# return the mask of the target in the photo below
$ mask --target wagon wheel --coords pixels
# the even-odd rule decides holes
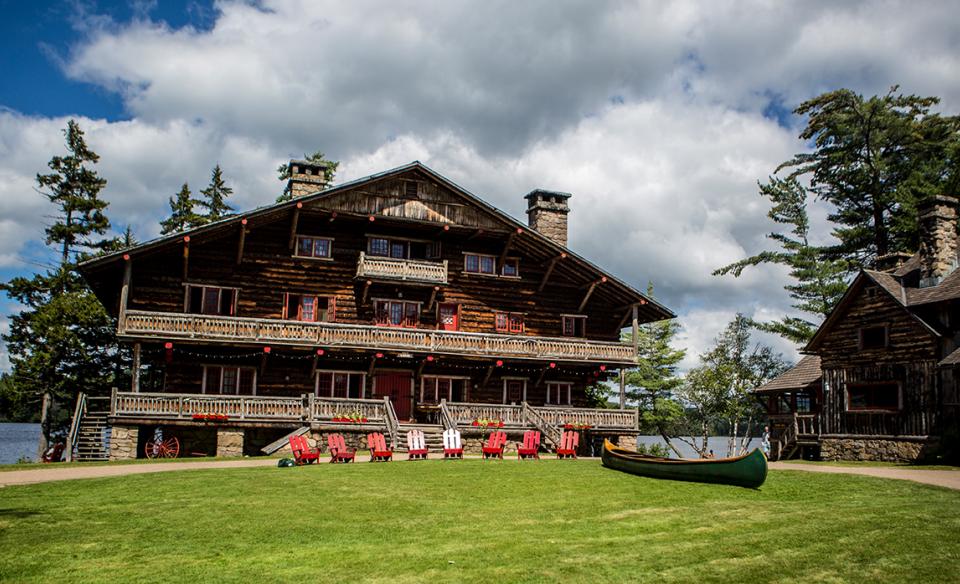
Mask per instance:
[[[160,456],[160,450],[162,442],[147,441],[144,446],[144,454],[146,458],[151,459],[156,458]]]
[[[178,457],[180,449],[179,440],[175,437],[164,439],[161,445],[161,456],[165,458],[174,458]]]

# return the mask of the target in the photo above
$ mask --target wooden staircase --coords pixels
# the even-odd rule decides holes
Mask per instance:
[[[812,416],[799,416],[794,412],[791,422],[786,425],[783,432],[771,447],[770,459],[773,461],[789,459],[801,453],[802,446],[815,446],[819,443],[818,438],[819,434],[817,430],[818,426],[816,418]]]
[[[110,411],[110,397],[93,397],[80,393],[71,426],[66,456],[68,461],[105,461],[109,459],[109,431],[108,418]]]
[[[439,453],[443,453],[443,435],[444,427],[438,424],[400,424],[397,443],[394,448],[395,452],[401,452],[406,453],[408,450],[406,434],[408,431],[416,429],[423,431],[425,444],[431,454]]]

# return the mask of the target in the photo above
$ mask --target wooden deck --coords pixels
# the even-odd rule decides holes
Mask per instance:
[[[259,425],[309,425],[321,428],[364,429],[375,427],[387,432],[396,441],[400,427],[390,399],[319,398],[313,395],[282,397],[239,396],[191,394],[115,392],[110,399],[110,418],[116,423],[155,423],[206,424],[205,420],[194,418],[212,414],[226,417],[217,424]],[[565,424],[589,425],[592,431],[604,433],[635,433],[638,427],[638,412],[634,410],[616,410],[543,406],[467,403],[450,403],[443,401],[440,405],[442,426],[471,431],[473,421],[481,418],[502,420],[507,429],[539,429],[551,442],[558,442]],[[358,415],[366,420],[361,423],[340,421],[342,417]]]
[[[428,284],[444,285],[448,283],[448,260],[434,261],[371,257],[361,252],[358,259],[356,277],[360,279],[386,280]]]
[[[603,363],[610,364],[635,364],[634,348],[629,344],[578,339],[458,332],[411,328],[401,328],[317,322],[308,322],[129,310],[120,323],[119,334],[126,338],[184,339],[259,344],[272,344],[310,347],[413,351],[443,354],[518,359],[530,359]]]

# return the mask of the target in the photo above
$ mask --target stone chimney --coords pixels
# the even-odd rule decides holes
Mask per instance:
[[[921,265],[919,286],[923,288],[937,285],[958,266],[957,254],[958,249],[957,228],[957,199],[948,196],[938,195],[921,202],[918,207],[919,217],[919,236],[920,240],[919,251]]]
[[[324,190],[328,185],[325,176],[325,171],[328,166],[324,163],[319,163],[302,160],[291,160],[289,164],[290,175],[287,188],[292,194],[294,198]]]
[[[536,231],[563,246],[567,245],[568,226],[567,217],[569,211],[568,200],[572,195],[568,193],[537,189],[525,195],[528,205],[527,213],[529,226]]]

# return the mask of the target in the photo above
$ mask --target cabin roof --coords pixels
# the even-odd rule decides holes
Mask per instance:
[[[890,273],[868,270],[861,270],[844,294],[808,343],[802,350],[806,354],[815,352],[826,335],[846,312],[849,305],[859,294],[865,283],[870,282],[876,284],[883,290],[918,323],[933,336],[937,337],[941,336],[934,326],[927,322],[919,315],[910,309],[910,297],[912,293],[924,289],[908,288],[904,287],[899,279]]]
[[[649,317],[644,322],[673,318],[677,316],[670,309],[616,277],[604,271],[592,262],[540,233],[480,198],[451,180],[418,161],[414,161],[408,164],[353,180],[290,200],[259,207],[247,212],[235,214],[205,225],[159,237],[132,247],[81,262],[78,267],[86,278],[90,273],[122,261],[125,255],[135,256],[173,245],[188,237],[214,233],[243,220],[278,218],[301,203],[305,204],[343,193],[365,184],[397,176],[415,170],[425,173],[463,198],[498,218],[513,229],[520,229],[534,238],[542,247],[555,250],[558,254],[563,253],[586,269],[616,286],[627,301],[624,308],[632,304],[643,304]]]
[[[772,393],[790,390],[798,390],[806,388],[815,383],[819,383],[822,377],[822,372],[820,366],[821,361],[818,355],[806,355],[797,364],[780,375],[754,390],[754,393]]]

